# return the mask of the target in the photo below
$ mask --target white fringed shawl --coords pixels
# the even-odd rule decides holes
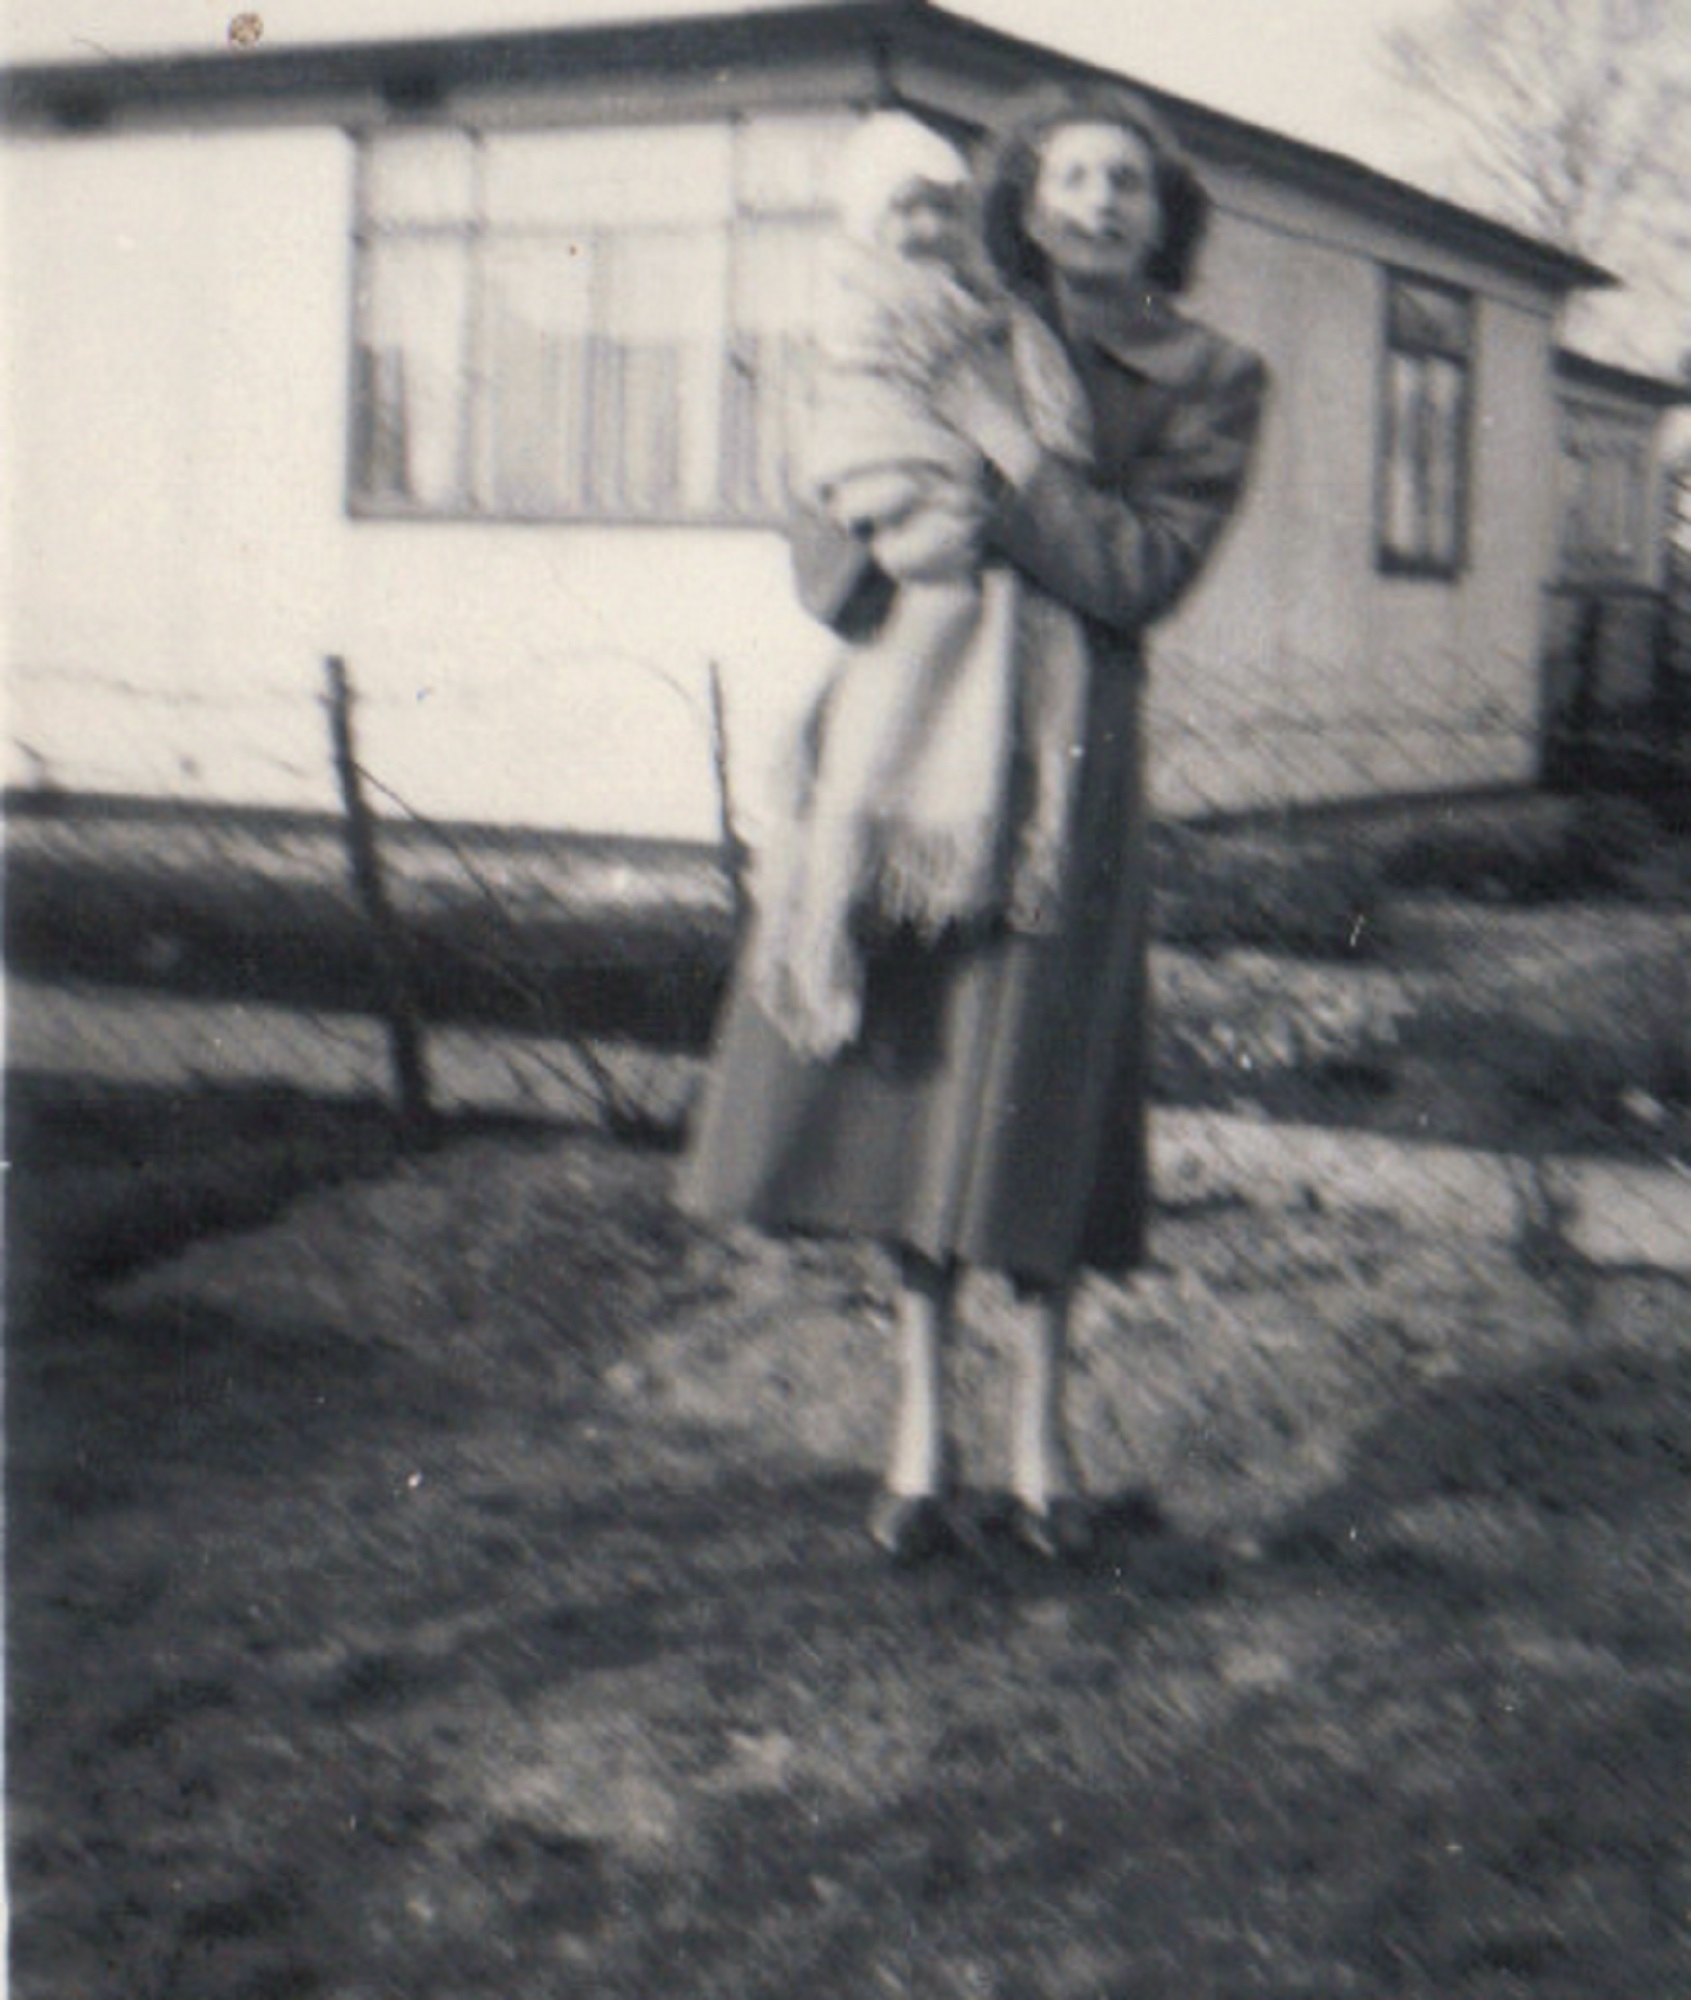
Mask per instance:
[[[992,567],[977,586],[905,580],[879,633],[843,649],[788,758],[782,809],[753,871],[756,928],[748,961],[756,997],[800,1054],[827,1060],[854,1042],[861,1025],[864,939],[903,924],[931,943],[949,932],[1001,923],[1034,933],[1060,922],[1071,797],[1081,751],[1089,653],[1078,617],[1003,567]],[[1008,357],[1022,411],[1043,446],[1090,467],[1093,456],[1089,407],[1059,337],[1030,307],[1009,309]],[[876,414],[873,450],[885,456],[884,405]],[[1019,748],[1025,774],[1012,785],[1012,756]],[[838,462],[838,412],[830,430]]]

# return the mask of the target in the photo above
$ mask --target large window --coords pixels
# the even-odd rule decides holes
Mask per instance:
[[[630,128],[523,132],[432,128],[370,136],[360,154],[352,498],[359,511],[451,516],[662,520],[763,519],[781,510],[789,446],[810,353],[809,329],[824,231],[828,163],[849,122],[842,113]]]
[[[1388,276],[1379,477],[1378,559],[1382,570],[1399,573],[1450,578],[1460,572],[1466,557],[1474,302],[1469,294],[1425,279],[1390,272]]]

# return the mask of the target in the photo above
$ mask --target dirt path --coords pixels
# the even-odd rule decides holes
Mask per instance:
[[[1080,1440],[1093,1484],[1119,1501],[1097,1572],[1058,1580],[1011,1559],[890,1576],[860,1532],[881,1391],[881,1273],[864,1256],[703,1239],[668,1212],[662,1161],[587,1142],[475,1142],[304,1202],[264,1232],[212,1242],[121,1287],[14,1327],[10,1354],[11,1822],[15,1992],[24,2000],[511,2000],[920,1995],[923,2000],[1584,2000],[1691,1992],[1691,1299],[1664,1277],[1549,1268],[1405,1235],[1394,1223],[1221,1207],[1165,1220],[1157,1269],[1131,1294],[1095,1287],[1081,1318]],[[983,1286],[968,1377],[985,1406],[1010,1304]],[[997,1478],[989,1423],[968,1431],[974,1476]]]

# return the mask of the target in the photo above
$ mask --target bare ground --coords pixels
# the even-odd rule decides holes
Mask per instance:
[[[1090,1482],[1111,1500],[1102,1561],[1059,1578],[995,1549],[911,1576],[888,1573],[860,1531],[884,1389],[885,1274],[861,1251],[705,1237],[670,1213],[664,1159],[583,1138],[467,1137],[101,1288],[44,1286],[14,1315],[9,1351],[10,1819],[14,1989],[22,2000],[375,2000],[922,1995],[922,2000],[1584,2000],[1691,1992],[1691,1294],[1665,1276],[1416,1237],[1394,1221],[1221,1205],[1162,1218],[1158,1266],[1130,1291],[1096,1284],[1082,1309],[1074,1416]],[[995,1482],[995,1356],[1012,1305],[982,1285],[964,1366],[970,1476]]]

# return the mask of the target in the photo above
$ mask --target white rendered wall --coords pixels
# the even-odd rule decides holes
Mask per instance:
[[[431,816],[709,837],[716,823],[704,692],[710,661],[728,680],[736,762],[751,805],[776,727],[815,682],[827,644],[792,605],[780,541],[769,532],[353,521],[345,513],[352,143],[338,130],[297,127],[197,135],[61,138],[8,147],[9,692],[9,781],[307,806],[334,804],[319,697],[323,654],[344,653],[360,694],[363,759],[400,800]],[[1539,590],[1552,569],[1555,435],[1545,300],[1449,253],[1410,244],[1262,182],[1218,176],[1221,210],[1194,308],[1265,351],[1276,382],[1255,488],[1208,581],[1156,640],[1154,697],[1157,795],[1178,810],[1515,778],[1529,773],[1538,706]],[[1374,569],[1374,486],[1383,261],[1475,286],[1479,296],[1471,561],[1454,582],[1382,578]]]
[[[781,541],[770,533],[354,521],[345,514],[352,146],[338,131],[300,130],[56,141],[9,148],[12,278],[8,402],[13,513],[7,533],[13,592],[6,620],[9,781],[286,805],[334,804],[321,702],[323,655],[344,654],[359,694],[363,761],[409,806],[431,815],[708,837],[716,824],[706,694],[709,661],[723,666],[739,763],[753,785],[776,719],[811,686],[826,645],[792,604]]]
[[[1553,563],[1556,437],[1550,370],[1552,322],[1547,302],[1474,264],[1351,222],[1325,221],[1284,191],[1220,182],[1221,202],[1192,309],[1263,351],[1274,381],[1253,491],[1208,580],[1155,638],[1153,708],[1158,794],[1168,810],[1509,781],[1531,775],[1539,704],[1540,593]],[[1375,487],[1385,266],[1392,265],[1474,289],[1477,307],[1468,563],[1455,579],[1387,577],[1375,565]]]

